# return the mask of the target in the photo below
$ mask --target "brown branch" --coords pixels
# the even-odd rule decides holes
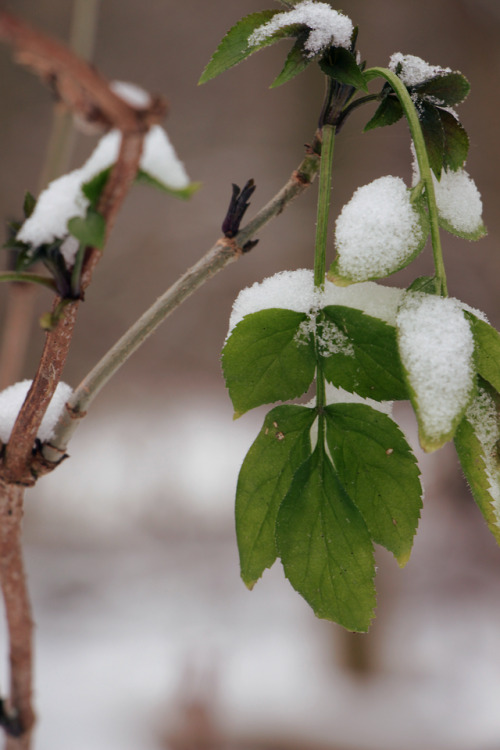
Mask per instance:
[[[137,109],[129,105],[111,91],[106,81],[98,72],[60,43],[31,28],[10,13],[0,10],[0,37],[14,45],[19,60],[34,69],[44,80],[48,80],[68,106],[77,114],[91,122],[99,122],[105,128],[113,127],[121,130],[123,135],[118,159],[112,170],[98,207],[105,220],[108,235],[137,172],[145,133],[164,111],[161,99],[153,98],[150,108]],[[47,336],[39,367],[13,430],[5,453],[2,476],[8,481],[27,485],[33,484],[36,479],[32,474],[30,466],[33,445],[42,419],[62,374],[75,324],[78,302],[71,302],[66,306],[63,318]],[[88,248],[82,273],[82,293],[89,284],[101,253],[97,248]],[[61,301],[56,299],[55,306]]]
[[[137,109],[128,104],[111,90],[107,81],[97,70],[78,57],[69,49],[61,43],[32,28],[11,13],[0,9],[0,38],[14,46],[17,59],[20,63],[29,67],[43,79],[70,109],[87,123],[105,131],[115,126],[124,132],[147,132],[151,124],[162,119],[165,113],[165,101],[160,97],[153,97],[150,107]]]
[[[21,537],[21,528],[23,512],[23,488],[0,481],[0,583],[5,605],[10,647],[9,661],[10,665],[10,699],[2,723],[8,733],[23,735],[20,739],[9,740],[6,746],[18,749],[29,747],[29,741],[35,717],[32,707],[32,652],[33,624],[22,556]]]
[[[35,440],[41,421],[62,374],[74,330],[79,301],[71,301],[64,307],[64,313],[53,330],[47,333],[43,352],[35,378],[14,426],[0,466],[0,583],[5,604],[9,636],[11,681],[9,703],[0,702],[0,725],[6,730],[6,750],[29,750],[31,733],[35,718],[32,706],[32,619],[22,559],[21,530],[24,485],[33,484],[37,478],[32,466]],[[0,37],[14,45],[19,60],[34,69],[44,80],[49,82],[60,98],[80,117],[105,129],[113,127],[122,131],[122,139],[119,157],[110,174],[98,207],[106,223],[106,234],[110,232],[128,190],[136,175],[146,132],[165,110],[160,98],[152,99],[151,107],[138,110],[124,102],[111,91],[106,81],[91,67],[57,42],[32,29],[0,7]],[[87,248],[82,274],[82,293],[89,284],[101,252],[96,248]],[[61,302],[57,297],[54,307]]]

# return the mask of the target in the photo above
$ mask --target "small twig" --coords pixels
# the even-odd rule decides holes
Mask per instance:
[[[195,291],[213,276],[242,255],[256,233],[273,218],[280,214],[291,201],[305,190],[313,181],[319,168],[319,144],[316,140],[314,146],[285,185],[267,205],[262,208],[254,218],[232,238],[221,237],[210,250],[152,305],[105,355],[74,391],[58,424],[51,442],[42,447],[42,456],[47,463],[40,467],[40,473],[52,470],[64,457],[70,438],[93,400],[108,381],[159,325]]]

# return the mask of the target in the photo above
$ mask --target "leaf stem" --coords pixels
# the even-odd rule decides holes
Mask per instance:
[[[406,87],[399,77],[388,68],[375,67],[364,71],[368,81],[376,77],[382,77],[389,83],[400,102],[407,120],[415,148],[421,179],[424,184],[429,216],[435,271],[435,275],[439,282],[442,296],[447,296],[447,282],[439,230],[438,215],[433,178],[423,134],[416,108]]]
[[[332,165],[334,150],[336,127],[325,123],[322,128],[322,144],[320,168],[317,213],[316,239],[315,244],[314,279],[315,287],[323,287],[326,270],[326,247],[328,235],[328,224],[332,178]]]
[[[34,283],[44,286],[55,292],[57,290],[53,279],[40,275],[32,273],[16,272],[4,272],[0,274],[0,282]]]

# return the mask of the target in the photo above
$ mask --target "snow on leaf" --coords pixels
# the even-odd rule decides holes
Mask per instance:
[[[404,267],[422,250],[428,235],[428,223],[424,211],[411,202],[410,195],[403,180],[397,177],[387,176],[378,179],[369,184],[357,189],[349,202],[343,208],[336,222],[335,233],[336,247],[338,255],[329,272],[329,278],[341,284],[364,281],[371,279],[384,277]]]
[[[450,68],[445,68],[435,65],[431,65],[419,57],[412,55],[403,55],[400,51],[392,55],[389,62],[389,69],[397,74],[398,76],[406,86],[414,86],[422,83],[427,80],[436,76],[440,76],[452,72]]]
[[[310,0],[303,0],[290,10],[276,14],[272,19],[255,29],[248,39],[248,43],[250,47],[262,44],[267,39],[272,38],[275,33],[290,26],[299,25],[307,27],[310,31],[303,47],[309,56],[317,55],[331,46],[350,48],[353,29],[352,21],[348,17],[333,9],[327,3]]]
[[[455,445],[465,475],[475,500],[484,516],[492,533],[500,545],[500,464],[498,448],[500,438],[499,415],[499,396],[485,385],[479,387],[477,395],[468,408],[455,436]]]
[[[397,325],[399,349],[409,388],[411,400],[419,423],[419,436],[422,447],[428,451],[436,450],[452,438],[470,400],[475,387],[474,350],[474,341],[470,325],[464,314],[461,303],[457,299],[439,297],[418,292],[407,292],[397,314]]]

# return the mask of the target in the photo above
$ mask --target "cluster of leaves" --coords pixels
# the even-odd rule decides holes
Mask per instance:
[[[240,472],[236,500],[236,521],[242,578],[250,588],[279,555],[287,577],[320,617],[332,619],[353,630],[367,630],[374,608],[374,577],[373,542],[384,545],[403,566],[409,556],[421,506],[421,489],[416,461],[401,431],[388,415],[361,403],[341,403],[323,406],[280,405],[267,414],[262,430],[247,455]],[[264,403],[295,398],[308,390],[318,369],[331,384],[382,401],[409,397],[398,355],[395,329],[383,321],[346,306],[329,305],[311,315],[285,309],[267,309],[246,316],[232,331],[224,347],[222,359],[226,382],[237,416]],[[339,332],[350,344],[332,353],[318,344],[333,330]],[[320,421],[326,424],[326,441],[321,439]],[[318,437],[310,439],[314,424]]]
[[[9,226],[9,237],[3,247],[15,253],[15,269],[20,275],[40,263],[48,270],[54,281],[54,289],[63,301],[80,299],[81,294],[80,279],[84,252],[86,247],[90,246],[102,249],[104,245],[106,228],[104,219],[97,210],[98,201],[109,174],[108,170],[82,186],[82,192],[89,202],[85,217],[75,216],[67,222],[68,235],[74,238],[79,244],[73,265],[68,266],[61,248],[67,237],[55,238],[53,242],[35,246],[17,239],[17,234],[22,226],[22,222],[12,222]],[[24,201],[23,210],[25,220],[31,216],[36,206],[36,199],[27,191]]]
[[[419,400],[399,347],[398,328],[352,307],[329,305],[303,312],[273,307],[246,315],[230,333],[221,357],[227,386],[237,416],[263,404],[294,399],[307,392],[316,377],[316,399],[313,405],[280,405],[270,411],[240,470],[236,499],[236,523],[242,578],[250,588],[278,557],[291,584],[307,600],[318,616],[334,620],[352,630],[367,631],[375,604],[373,542],[389,549],[402,566],[408,560],[421,509],[421,489],[416,461],[400,429],[387,414],[363,402],[327,403],[324,382],[375,402],[410,399],[419,420],[420,434],[425,436]],[[279,12],[274,10],[251,14],[237,23],[223,39],[199,81],[206,82],[262,48],[290,36],[295,42],[273,87],[288,81],[315,60],[330,82],[320,122],[339,126],[359,104],[376,100],[379,106],[364,130],[390,125],[406,114],[396,90],[387,81],[379,94],[367,94],[367,85],[382,69],[367,70],[355,56],[356,29],[349,50],[333,46],[312,57],[304,46],[309,29],[299,24],[279,28],[258,44],[249,45],[249,36]],[[433,441],[431,450],[454,438],[457,451],[474,496],[493,534],[500,543],[500,464],[496,441],[500,435],[500,334],[487,323],[465,309],[474,341],[472,384],[465,400],[450,417],[452,427]],[[431,169],[439,181],[444,171],[461,170],[468,152],[468,136],[451,108],[463,100],[470,89],[467,80],[458,72],[442,71],[406,88],[417,112]],[[426,238],[430,227],[426,212],[425,184],[418,184],[411,198]],[[442,294],[443,288],[436,276],[418,278],[405,294]],[[474,413],[475,403],[493,404],[493,426],[486,435]],[[462,237],[475,240],[485,232],[482,226],[471,234],[439,217],[440,226]],[[404,262],[406,266],[423,247],[423,240]],[[332,337],[342,345],[327,346]]]
[[[420,83],[408,86],[408,91],[415,104],[425,141],[427,152],[432,170],[439,180],[443,169],[455,171],[464,165],[468,154],[469,140],[467,133],[454,113],[449,109],[459,104],[466,98],[470,90],[470,85],[465,77],[456,70],[437,74]],[[389,83],[385,83],[379,96],[380,103],[375,113],[365,127],[365,131],[380,127],[394,124],[403,117],[403,109],[400,102]],[[401,62],[395,69],[396,76],[401,73]]]

